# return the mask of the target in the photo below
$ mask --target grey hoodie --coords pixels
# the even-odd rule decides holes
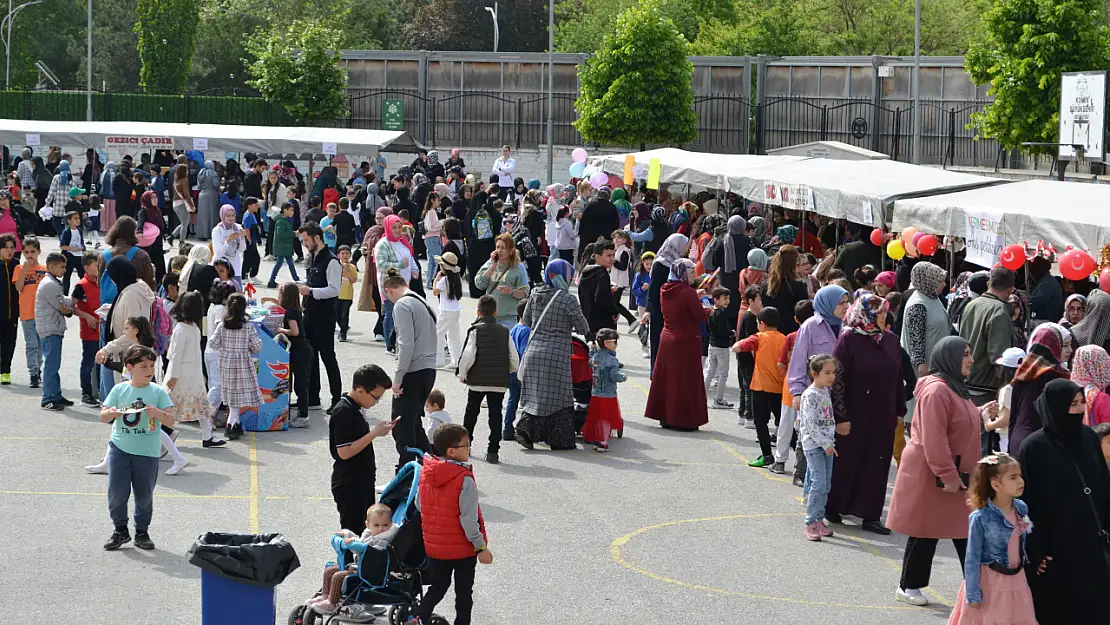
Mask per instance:
[[[63,305],[72,309],[72,302],[70,298],[66,297],[60,281],[49,273],[38,284],[35,306],[35,326],[39,337],[58,336],[64,335],[66,327],[66,321],[65,316],[60,309]]]

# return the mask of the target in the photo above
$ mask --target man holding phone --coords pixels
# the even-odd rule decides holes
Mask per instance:
[[[364,530],[367,509],[374,503],[375,493],[376,464],[372,441],[391,432],[397,422],[379,421],[371,428],[367,419],[368,413],[392,387],[392,382],[387,373],[376,365],[363,365],[356,370],[353,376],[351,391],[344,393],[333,409],[329,425],[329,450],[334,461],[331,486],[334,500],[340,515],[341,528],[359,534]]]

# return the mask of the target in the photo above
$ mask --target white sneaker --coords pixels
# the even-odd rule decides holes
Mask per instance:
[[[108,474],[108,462],[102,462],[94,465],[89,465],[85,467],[86,472],[90,474],[102,474],[104,475]]]
[[[183,463],[179,463],[175,462],[172,467],[165,472],[166,475],[173,476],[179,474],[183,469],[189,465],[189,462],[187,458],[185,458]]]
[[[376,494],[381,494],[384,490],[386,486],[387,485],[376,485],[374,490]]]
[[[926,606],[929,602],[920,589],[906,589],[896,588],[896,599],[907,604],[917,606]]]
[[[646,347],[642,347],[641,352],[641,354],[642,358],[649,359],[650,357],[650,348]]]
[[[380,334],[375,334],[373,338],[374,342],[384,342],[385,340],[384,336]]]

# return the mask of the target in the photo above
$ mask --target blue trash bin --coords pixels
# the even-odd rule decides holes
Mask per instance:
[[[276,593],[274,587],[259,587],[240,582],[206,570],[201,571],[202,601],[202,625],[273,625],[276,621]]]
[[[299,567],[299,561],[291,544],[280,534],[255,535],[216,533],[209,532],[199,537],[187,553],[189,562],[201,568],[202,612],[202,625],[273,625],[276,621],[276,587],[294,570]]]

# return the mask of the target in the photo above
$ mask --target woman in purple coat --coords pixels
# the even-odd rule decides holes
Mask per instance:
[[[845,318],[844,329],[833,351],[840,365],[832,394],[837,434],[836,446],[838,457],[833,469],[832,485],[826,509],[826,519],[838,524],[844,514],[861,518],[863,530],[885,535],[891,532],[879,521],[886,498],[896,421],[906,414],[905,386],[902,377],[902,359],[898,338],[887,329],[888,304],[884,298],[865,293],[852,304]]]

